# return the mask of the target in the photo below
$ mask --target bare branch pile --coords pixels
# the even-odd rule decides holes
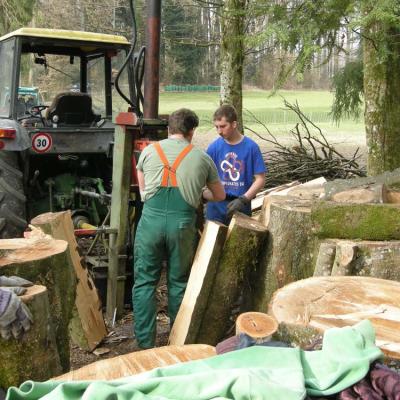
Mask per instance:
[[[255,121],[263,126],[267,133],[267,136],[259,134],[253,130],[247,127],[246,128],[261,139],[273,145],[274,149],[263,154],[268,170],[266,177],[266,188],[273,187],[296,180],[303,182],[311,180],[323,176],[326,180],[340,179],[338,178],[347,179],[357,176],[366,176],[366,172],[365,168],[360,166],[358,161],[361,156],[358,148],[351,157],[346,157],[339,152],[329,143],[319,127],[314,124],[300,109],[298,103],[291,104],[285,100],[284,104],[286,108],[296,113],[299,121],[290,132],[295,142],[289,146],[282,145],[278,140],[270,131],[267,126],[260,121],[251,113],[247,111]],[[311,133],[316,130],[316,134]]]

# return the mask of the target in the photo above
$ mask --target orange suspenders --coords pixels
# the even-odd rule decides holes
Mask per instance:
[[[177,187],[176,172],[180,164],[187,154],[192,150],[193,146],[192,144],[188,144],[181,152],[176,159],[172,165],[172,167],[170,167],[169,163],[159,143],[157,141],[154,145],[157,152],[164,166],[163,170],[163,174],[162,178],[161,187],[168,187],[168,180],[171,187]]]

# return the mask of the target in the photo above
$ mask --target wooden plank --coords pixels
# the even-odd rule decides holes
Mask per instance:
[[[252,211],[257,211],[255,210],[261,209],[265,197],[270,194],[279,192],[298,185],[301,183],[298,181],[294,181],[289,183],[275,187],[267,189],[263,191],[258,193],[256,197],[251,201],[251,207]]]
[[[70,324],[71,338],[75,344],[85,350],[92,351],[102,340],[106,336],[107,332],[102,313],[102,305],[94,283],[87,269],[86,264],[78,251],[78,245],[74,234],[74,230],[70,211],[42,214],[34,218],[31,222],[34,226],[39,227],[45,232],[52,235],[56,239],[65,240],[68,244],[69,257],[77,280],[76,297],[75,302],[76,310],[73,310],[73,317]]]
[[[392,358],[400,359],[400,282],[367,277],[336,276],[334,277],[314,277],[292,283],[278,290],[273,297],[269,309],[269,314],[275,317],[280,324],[278,332],[286,334],[286,339],[299,338],[294,342],[305,341],[314,333],[322,333],[329,328],[336,327],[351,326],[365,319],[369,319],[376,330],[376,343],[386,355]]]
[[[196,253],[184,297],[170,334],[169,340],[169,344],[176,345],[180,345],[194,343],[206,307],[211,288],[217,269],[220,257],[227,233],[227,226],[221,224],[213,221],[207,221]]]
[[[133,133],[126,131],[120,126],[116,124],[114,138],[113,167],[113,175],[112,180],[113,184],[112,193],[110,223],[110,228],[119,230],[117,236],[110,234],[108,275],[107,286],[107,298],[106,313],[108,318],[112,319],[116,310],[118,316],[122,314],[124,305],[125,280],[117,278],[125,275],[124,267],[125,263],[125,258],[120,256],[126,255],[126,249],[128,226],[128,210],[131,175],[131,165]]]
[[[174,346],[168,346],[135,352],[96,362],[52,379],[55,380],[68,381],[81,380],[111,380],[126,377],[153,369],[159,367],[163,367],[177,363],[206,358],[216,355],[215,348],[207,345],[198,344],[196,345]]]

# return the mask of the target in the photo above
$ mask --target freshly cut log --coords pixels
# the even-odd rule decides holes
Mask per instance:
[[[57,347],[63,371],[69,371],[70,357],[68,325],[71,318],[72,310],[75,300],[76,280],[69,263],[67,242],[63,240],[56,240],[48,235],[44,235],[40,229],[34,229],[29,238],[21,239],[8,239],[0,240],[0,275],[11,276],[15,275],[29,280],[34,283],[46,286],[49,294],[50,312],[55,332]]]
[[[313,205],[311,214],[315,233],[321,238],[355,239],[370,240],[395,240],[400,239],[400,206],[397,204],[356,204],[338,203],[330,201],[319,201]]]
[[[258,259],[259,252],[266,239],[267,233],[267,229],[260,223],[242,214],[237,213],[233,217],[229,226],[227,236],[217,271],[207,304],[206,310],[202,319],[198,334],[196,338],[196,343],[202,343],[215,345],[223,338],[229,323],[230,314],[235,302],[242,290],[245,281],[249,276],[250,272],[255,269]]]
[[[27,292],[21,297],[22,301],[27,305],[33,317],[33,323],[29,331],[24,333],[22,337],[18,340],[12,338],[6,341],[0,338],[0,358],[1,362],[0,373],[0,387],[5,388],[12,386],[19,386],[23,381],[30,380],[42,381],[62,372],[59,355],[56,347],[55,336],[50,313],[50,308],[47,289],[44,286],[36,285],[31,287],[27,288]]]
[[[400,202],[400,192],[393,190],[388,190],[386,196],[387,194],[387,202],[390,203],[399,204]]]
[[[400,359],[400,282],[367,277],[335,276],[337,277],[315,277],[291,283],[275,293],[269,308],[269,314],[279,322],[277,337],[282,340],[296,343],[302,347],[315,337],[322,334],[329,328],[351,326],[364,319],[369,319],[375,328],[376,334],[376,343],[389,358]]]
[[[162,367],[188,361],[206,358],[216,355],[215,347],[199,344],[192,345],[178,346],[168,346],[135,352],[104,360],[98,361],[55,378],[53,380],[69,381],[80,380],[109,380],[121,378],[151,370],[155,368]]]
[[[330,198],[337,193],[352,189],[353,188],[357,188],[369,185],[379,184],[383,184],[390,190],[395,190],[399,187],[400,181],[400,168],[399,168],[390,172],[385,172],[380,175],[367,177],[348,179],[338,179],[325,183],[325,191],[327,198]]]
[[[274,201],[271,205],[270,220],[268,225],[269,239],[267,244],[259,259],[259,265],[256,278],[252,278],[255,286],[251,308],[261,312],[266,312],[273,293],[279,288],[291,282],[312,276],[314,271],[315,248],[318,241],[312,233],[310,209],[310,201],[288,200],[284,198],[280,201]]]
[[[385,184],[375,184],[373,185],[369,185],[365,187],[352,188],[344,191],[336,193],[329,198],[325,198],[325,200],[330,200],[341,203],[352,203],[356,204],[375,203],[388,203],[387,190]]]
[[[346,275],[365,276],[400,281],[400,241],[350,241],[329,239],[321,243],[314,273],[314,276]],[[326,257],[324,266],[322,266],[322,261],[324,254],[330,251],[331,256]]]
[[[102,340],[106,336],[107,332],[102,313],[102,305],[94,283],[88,271],[85,261],[79,254],[77,242],[75,238],[73,225],[70,211],[53,213],[47,213],[37,216],[31,221],[32,225],[41,228],[45,233],[49,234],[56,239],[61,239],[68,242],[69,257],[72,270],[76,276],[77,282],[75,306],[73,312],[73,316],[70,323],[70,332],[72,341],[79,346],[82,350],[92,351]]]
[[[236,321],[236,335],[245,334],[249,336],[257,341],[266,341],[270,339],[272,335],[276,331],[278,327],[278,323],[274,318],[264,313],[256,312],[247,312],[239,315]]]
[[[219,223],[211,221],[207,221],[196,253],[184,297],[170,334],[169,340],[169,344],[174,345],[181,345],[193,343],[195,342],[205,310],[220,259],[223,246],[225,242],[228,227]]]

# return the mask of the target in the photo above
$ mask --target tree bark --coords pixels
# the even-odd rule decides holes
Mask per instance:
[[[221,78],[221,85],[220,100],[221,104],[226,103],[233,105],[237,111],[238,117],[238,122],[239,130],[243,133],[242,106],[242,83],[243,79],[244,47],[245,19],[247,0],[225,0],[223,8],[223,14],[221,22],[222,26],[220,63],[221,71],[220,80]]]
[[[369,175],[376,175],[385,171],[390,171],[400,166],[400,114],[397,109],[400,102],[400,42],[394,39],[399,36],[400,30],[375,19],[370,21],[368,25],[364,27],[363,36],[364,78],[365,120],[368,153],[368,163],[367,167]],[[364,15],[370,14],[375,6],[375,2],[370,0],[361,2]]]
[[[398,316],[400,312],[400,299],[398,295],[400,288],[400,283],[387,280],[365,277],[335,276],[337,277],[316,277],[292,283],[278,290],[274,295],[269,308],[269,314],[277,319],[279,326],[276,338],[284,341],[288,341],[301,346],[306,346],[319,337],[329,328],[351,326],[365,319],[369,319],[375,328],[376,334],[376,343],[388,357],[400,359],[400,339],[398,334],[400,327],[400,322]]]
[[[205,314],[204,314],[196,341],[198,343],[204,343],[214,345],[218,343],[223,337],[226,332],[229,321],[230,314],[244,284],[252,269],[254,270],[258,259],[259,251],[264,242],[267,232],[266,228],[261,224],[247,216],[240,214],[235,214],[229,226],[227,237],[222,253],[218,268],[208,301]]]
[[[12,338],[7,341],[0,338],[0,358],[1,362],[0,373],[0,387],[5,388],[12,386],[18,386],[24,381],[29,380],[44,381],[61,372],[61,367],[60,360],[55,340],[55,335],[52,323],[47,289],[43,286],[36,285],[28,288],[26,294],[21,297],[22,301],[27,305],[33,317],[33,323],[29,331],[24,333],[22,337],[18,340]]]
[[[67,248],[67,242],[62,240],[55,240],[46,235],[46,237],[33,238],[27,239],[10,239],[0,240],[0,274],[8,276],[16,275],[29,280],[34,283],[46,286],[49,293],[50,311],[55,332],[57,347],[63,371],[69,370],[70,361],[69,336],[68,327],[71,317],[72,310],[75,299],[76,281],[69,263]]]
[[[318,237],[323,238],[353,239],[372,240],[395,240],[400,239],[400,207],[396,204],[360,204],[338,203],[326,201],[319,201],[313,205],[311,214],[314,232]]]
[[[85,262],[78,252],[78,245],[76,241],[70,211],[54,213],[48,213],[37,216],[31,221],[32,225],[41,228],[44,232],[49,234],[56,239],[64,240],[68,242],[69,258],[69,264],[76,276],[77,282],[75,306],[74,307],[73,316],[70,322],[70,332],[72,341],[84,350],[91,351],[100,343],[102,339],[106,336],[107,332],[102,313],[102,305],[94,283],[89,273]]]
[[[274,292],[279,288],[291,282],[309,277],[313,275],[314,257],[317,241],[312,232],[310,205],[308,201],[302,202],[298,200],[274,199],[270,206],[270,215],[268,224],[269,236],[268,243],[260,257],[258,272],[255,281],[255,292],[253,295],[253,309],[258,311],[265,312],[268,308],[268,304],[271,299]]]

